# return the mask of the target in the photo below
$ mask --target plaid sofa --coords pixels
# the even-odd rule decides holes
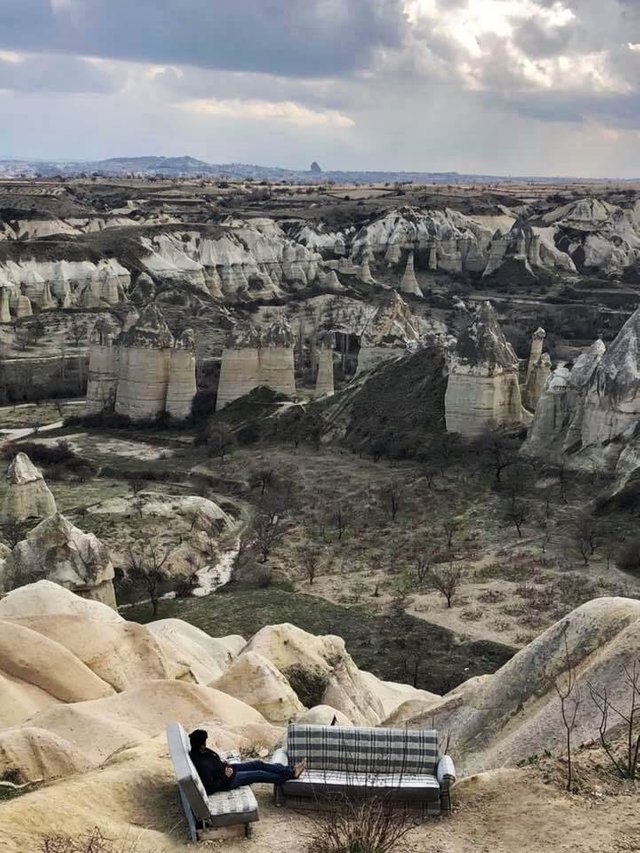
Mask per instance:
[[[455,769],[452,759],[441,752],[437,731],[394,728],[375,728],[303,725],[288,726],[285,748],[276,751],[272,761],[293,764],[303,758],[307,759],[307,768],[298,780],[290,780],[275,789],[276,801],[315,799],[319,800],[351,793],[374,793],[395,801],[403,801],[410,806],[418,806],[428,813],[435,814],[451,809],[450,790],[455,780]]]
[[[189,742],[186,732],[180,723],[174,722],[167,726],[166,733],[170,756],[174,767],[181,804],[188,824],[190,837],[193,842],[198,841],[198,830],[244,824],[246,836],[250,834],[250,824],[259,819],[257,802],[251,788],[246,786],[231,790],[208,795],[189,756]]]

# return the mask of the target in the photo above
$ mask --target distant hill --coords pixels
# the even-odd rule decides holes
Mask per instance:
[[[585,181],[579,178],[527,176],[503,176],[446,172],[349,171],[318,171],[319,167],[306,170],[297,170],[243,163],[211,164],[186,155],[179,157],[147,156],[139,157],[118,157],[97,161],[72,161],[0,160],[0,177],[41,177],[95,175],[102,177],[123,177],[127,176],[176,178],[193,177],[220,178],[232,180],[281,181],[300,183],[334,182],[339,184],[352,183],[407,183],[478,184],[514,182],[547,182],[572,184]]]

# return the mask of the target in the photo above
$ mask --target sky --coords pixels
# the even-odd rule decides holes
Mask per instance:
[[[640,0],[0,0],[0,157],[23,159],[100,159],[114,156],[189,155],[214,163],[242,162],[302,169],[316,159],[325,170],[453,171],[492,174],[640,177]]]

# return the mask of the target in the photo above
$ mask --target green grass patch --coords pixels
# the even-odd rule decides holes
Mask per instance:
[[[360,607],[347,608],[312,596],[272,587],[260,589],[231,587],[204,598],[191,598],[161,601],[158,618],[178,618],[195,625],[214,637],[237,633],[249,638],[263,626],[288,622],[316,635],[333,634],[342,637],[357,665],[385,680],[415,683],[419,687],[437,693],[444,693],[471,677],[493,672],[506,662],[516,650],[508,646],[488,641],[461,642],[448,630],[407,615],[392,617],[375,615]],[[152,619],[150,605],[141,605],[123,610],[124,618],[144,623]]]

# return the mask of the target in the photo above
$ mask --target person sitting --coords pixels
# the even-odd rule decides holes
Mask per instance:
[[[197,729],[189,734],[191,748],[189,755],[208,795],[221,791],[228,791],[246,785],[257,783],[281,784],[290,779],[299,778],[306,766],[306,759],[302,760],[292,767],[282,764],[265,762],[260,760],[241,762],[231,764],[223,761],[217,753],[206,747],[208,734],[205,730]]]

